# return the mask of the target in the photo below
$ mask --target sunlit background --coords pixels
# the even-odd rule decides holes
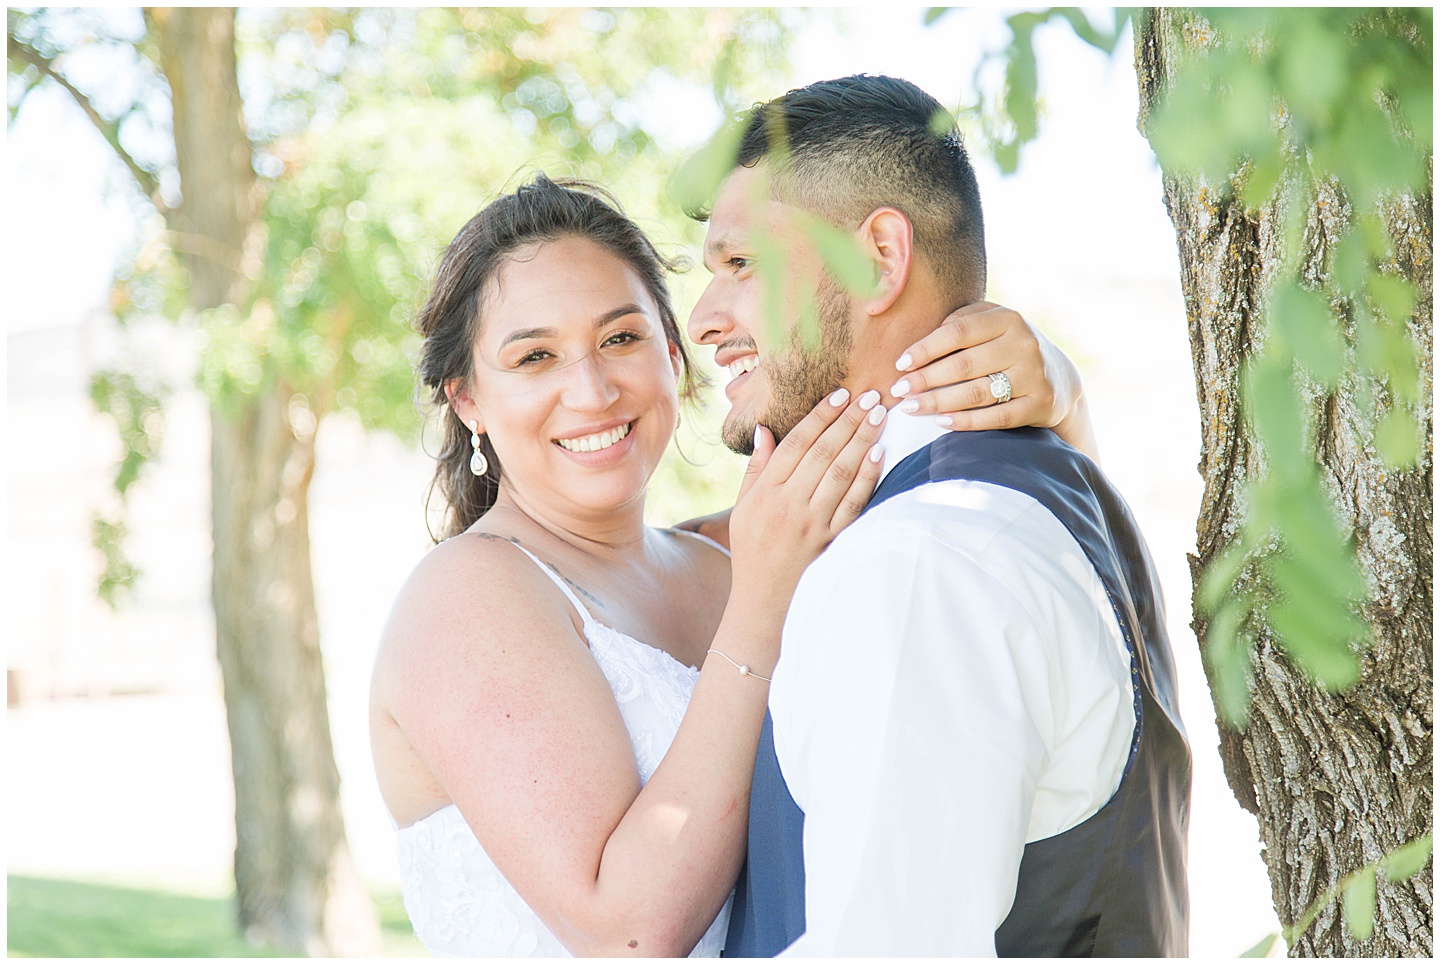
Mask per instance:
[[[162,323],[121,331],[108,311],[113,270],[139,245],[133,197],[109,148],[65,95],[52,87],[33,92],[8,130],[7,297],[8,678],[7,757],[10,874],[116,883],[213,896],[231,892],[234,831],[229,750],[209,602],[208,420],[206,398],[193,386],[192,336]],[[1191,630],[1189,566],[1199,502],[1199,424],[1174,242],[1152,153],[1135,128],[1136,84],[1127,37],[1113,60],[1081,43],[1067,28],[1047,26],[1036,35],[1043,131],[1012,177],[977,158],[987,224],[992,299],[1012,306],[1041,327],[1076,359],[1090,397],[1105,469],[1127,496],[1151,544],[1166,592],[1196,773],[1191,830],[1192,954],[1234,956],[1277,928],[1254,820],[1235,803],[1221,772],[1212,707]],[[430,546],[422,506],[431,463],[420,447],[336,414],[322,424],[310,507],[314,571],[347,833],[361,872],[379,890],[397,891],[393,831],[373,782],[365,718],[369,668],[388,606],[403,578]],[[951,106],[972,102],[974,66],[1008,36],[998,11],[957,12],[926,28],[916,10],[845,10],[806,20],[789,51],[789,86],[862,71],[905,76]],[[163,450],[131,495],[129,551],[144,575],[113,613],[95,595],[101,562],[90,540],[91,515],[107,499],[119,446],[113,429],[88,401],[89,373],[128,356],[167,371],[180,386],[168,408]],[[713,511],[738,476],[738,464],[717,444],[713,406],[689,417],[681,447],[716,483],[702,492],[682,491],[673,472],[657,480],[650,507],[656,523]],[[654,76],[637,104],[655,141],[676,152],[700,144],[721,117],[706,91]],[[612,186],[633,215],[650,228],[656,215],[622,183]],[[703,278],[679,281],[676,298],[686,312]],[[462,197],[455,226],[488,199]]]

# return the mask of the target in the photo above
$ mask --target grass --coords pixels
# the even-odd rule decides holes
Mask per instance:
[[[195,897],[162,891],[114,885],[19,876],[7,876],[8,950],[9,956],[42,957],[274,957],[277,953],[254,948],[245,942],[236,928],[234,897]],[[375,898],[382,927],[381,954],[400,957],[425,954],[422,946],[414,939],[400,896],[388,893]]]

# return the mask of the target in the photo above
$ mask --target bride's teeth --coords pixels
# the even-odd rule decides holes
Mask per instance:
[[[560,446],[570,451],[579,452],[591,452],[605,449],[615,444],[627,435],[631,428],[631,424],[625,424],[608,431],[574,439],[566,439],[556,440]]]

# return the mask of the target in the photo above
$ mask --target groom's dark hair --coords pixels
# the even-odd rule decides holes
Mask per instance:
[[[980,195],[971,163],[952,116],[935,99],[910,82],[888,76],[858,75],[812,84],[750,109],[741,119],[745,126],[737,157],[739,166],[751,167],[768,158],[773,169],[776,198],[803,208],[841,227],[855,228],[877,207],[891,206],[905,213],[914,227],[916,249],[935,271],[943,292],[956,308],[983,298],[985,288],[986,260]]]

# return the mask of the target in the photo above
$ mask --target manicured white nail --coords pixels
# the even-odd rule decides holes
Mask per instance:
[[[880,425],[886,415],[886,408],[881,405],[877,405],[870,409],[867,419],[870,424],[876,426]]]
[[[843,406],[849,397],[849,392],[844,388],[840,388],[829,396],[829,401],[832,406],[838,407]]]
[[[871,463],[879,463],[882,459],[884,455],[884,448],[881,444],[877,443],[868,451],[867,457]]]
[[[895,364],[898,371],[905,371],[909,369],[913,362],[911,354],[907,352],[900,357]]]
[[[895,397],[899,398],[909,394],[911,390],[910,382],[906,379],[902,379],[893,385],[890,390],[890,394]]]
[[[868,410],[875,406],[879,401],[881,397],[879,392],[874,390],[868,390],[858,398],[857,403],[862,410]]]
[[[950,427],[953,423],[953,418],[947,415],[936,416],[935,423],[943,427]]]
[[[906,414],[913,414],[919,410],[919,400],[915,399],[909,399],[902,402],[897,406],[897,410]]]
[[[754,431],[754,444],[757,449],[760,444],[760,432],[762,427],[758,424],[757,424]]]

